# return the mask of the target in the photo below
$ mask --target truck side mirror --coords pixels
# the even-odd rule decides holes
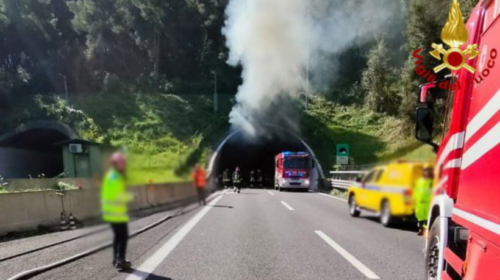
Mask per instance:
[[[433,131],[434,117],[434,110],[430,108],[426,107],[419,107],[416,111],[415,121],[416,125],[416,130],[415,128],[416,135],[416,139],[433,146],[435,152],[437,151],[438,145],[432,142]]]

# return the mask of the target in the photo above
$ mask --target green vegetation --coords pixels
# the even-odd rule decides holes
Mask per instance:
[[[315,97],[309,110],[304,113],[302,119],[302,134],[308,143],[313,147],[325,170],[332,170],[335,164],[336,157],[335,152],[335,145],[339,143],[350,143],[351,164],[367,164],[379,162],[385,162],[401,158],[411,160],[432,160],[434,155],[426,146],[414,140],[413,135],[406,133],[409,129],[405,127],[404,121],[395,117],[373,112],[365,107],[345,106],[330,102],[321,97]]]
[[[53,188],[56,194],[60,196],[62,196],[64,195],[66,191],[74,190],[78,190],[78,187],[72,184],[63,182],[58,182]]]

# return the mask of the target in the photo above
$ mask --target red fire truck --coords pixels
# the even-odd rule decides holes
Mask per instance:
[[[466,62],[477,70],[473,73],[463,68],[457,71],[453,71],[447,81],[458,85],[457,89],[442,94],[446,101],[444,112],[443,135],[440,146],[432,142],[432,134],[435,111],[435,98],[441,93],[432,93],[443,80],[421,86],[418,106],[416,112],[416,135],[418,139],[434,146],[437,152],[434,188],[428,223],[429,232],[426,242],[426,279],[456,279],[477,280],[500,279],[500,66],[497,58],[500,46],[500,0],[482,0],[474,9],[466,25],[469,36],[466,45],[478,44],[480,52],[479,56]]]
[[[312,167],[312,161],[308,153],[302,152],[282,152],[275,157],[275,189],[280,191],[284,189],[299,189],[304,191],[308,191],[310,186],[310,170]]]

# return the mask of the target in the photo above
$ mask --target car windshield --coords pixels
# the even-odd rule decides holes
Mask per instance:
[[[309,162],[308,158],[288,158],[290,159],[285,159],[284,163],[284,167],[286,168],[297,169],[301,169],[308,168],[309,164]]]

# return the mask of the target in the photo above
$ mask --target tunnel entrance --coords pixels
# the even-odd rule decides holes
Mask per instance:
[[[54,122],[42,122],[33,123],[19,128],[0,137],[0,175],[6,178],[12,179],[21,178],[35,178],[39,177],[50,178],[55,177],[64,172],[63,157],[61,146],[53,145],[59,142],[78,138],[77,134],[70,128],[64,125]]]
[[[275,156],[284,151],[299,152],[307,152],[315,162],[314,168],[311,171],[311,182],[315,182],[311,185],[311,189],[317,189],[321,179],[324,177],[319,163],[316,158],[314,153],[306,143],[299,137],[293,133],[286,131],[277,131],[265,137],[260,137],[257,139],[248,139],[242,131],[237,131],[227,136],[221,143],[213,155],[208,167],[210,179],[218,178],[219,180],[210,180],[218,187],[220,187],[220,176],[227,167],[232,173],[237,166],[239,166],[243,177],[244,182],[249,182],[250,171],[260,169],[264,175],[265,187],[270,188],[274,187],[275,163]]]

